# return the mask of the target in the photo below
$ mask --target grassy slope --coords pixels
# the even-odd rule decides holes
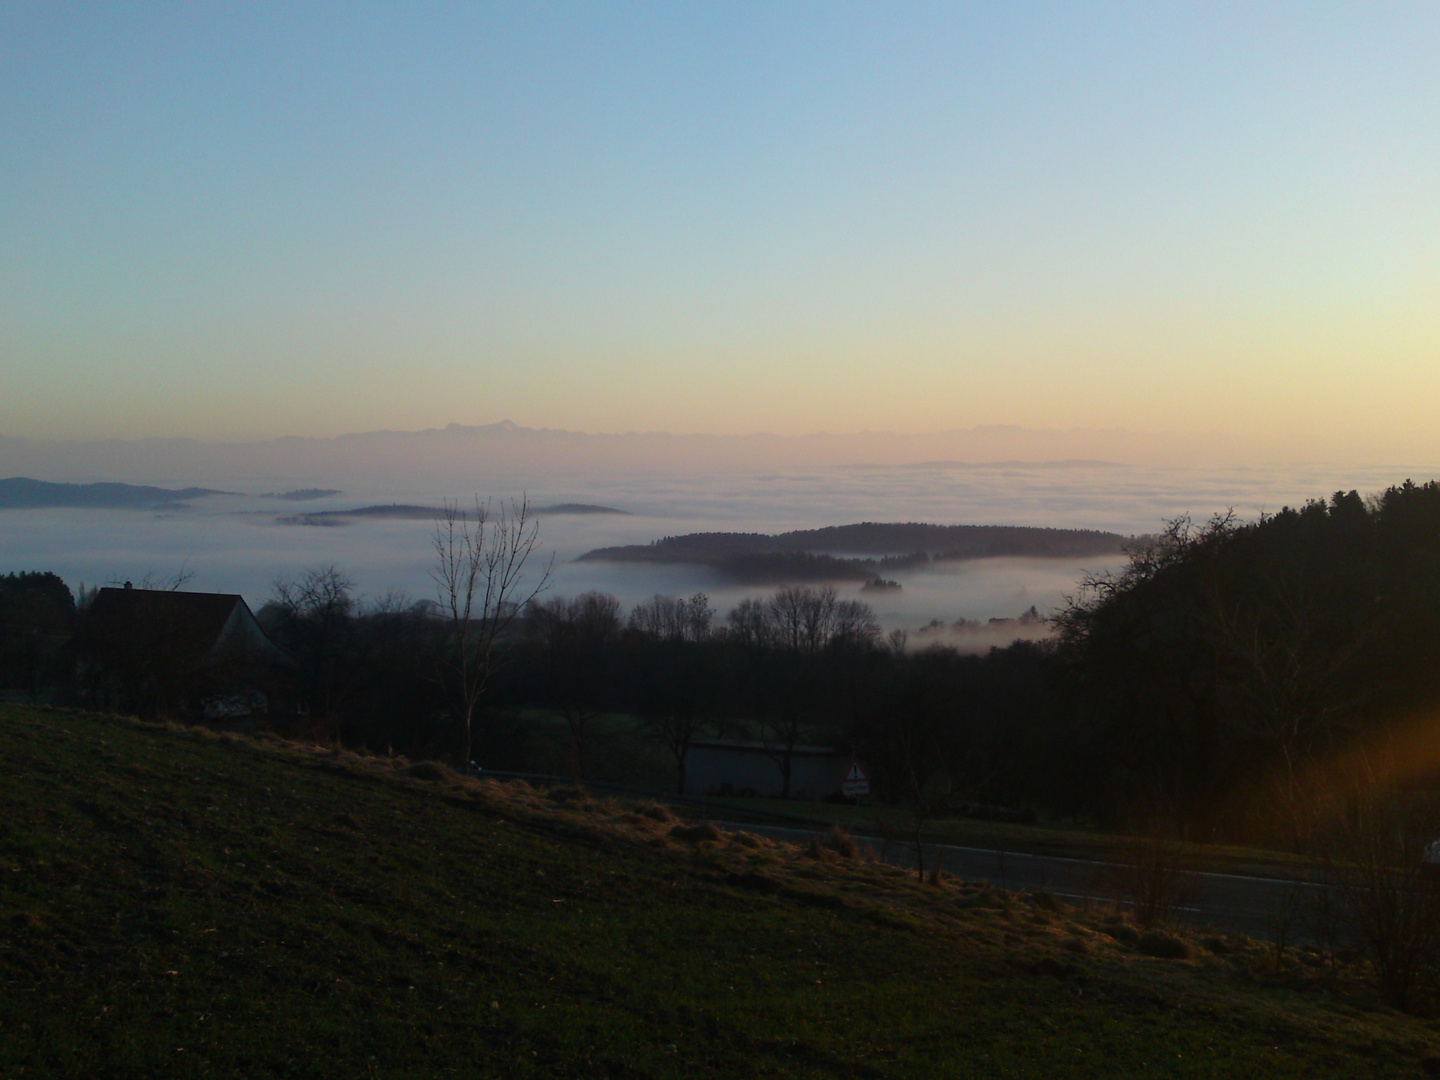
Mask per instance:
[[[924,822],[925,842],[1104,861],[1122,860],[1136,842],[1131,836],[1062,823],[1046,822],[1031,825],[955,817],[935,817]],[[723,814],[723,803],[732,803],[746,809],[787,812],[841,825],[855,833],[882,837],[888,830],[898,845],[910,844],[915,820],[907,808],[873,803],[856,806],[818,802],[783,801],[761,798],[725,799],[715,814]],[[1184,856],[1187,869],[1225,873],[1281,872],[1305,869],[1313,864],[1292,853],[1261,848],[1213,844],[1183,844],[1176,847]]]
[[[955,817],[928,819],[924,829],[926,843],[959,845],[1103,861],[1123,859],[1135,841],[1126,835],[1054,820],[1028,825]],[[620,776],[627,784],[670,791],[674,780],[673,759],[637,732],[638,719],[629,713],[600,714],[593,721],[592,736],[603,773]],[[710,815],[723,819],[729,807],[802,816],[837,824],[875,838],[890,832],[897,843],[908,844],[913,834],[913,818],[907,808],[866,800],[861,806],[768,798],[727,797],[714,799]],[[1180,845],[1188,869],[1240,874],[1305,871],[1313,864],[1290,852],[1252,847],[1212,844]],[[506,719],[521,722],[533,740],[550,753],[549,763],[534,766],[540,770],[564,773],[559,761],[569,741],[562,716],[553,709],[513,710]]]
[[[575,1075],[580,1076],[1415,1076],[1440,1047],[1436,1027],[1261,976],[1261,950],[1181,961],[1145,958],[1101,932],[1102,922],[978,889],[920,887],[889,867],[810,859],[756,840],[685,841],[663,835],[672,825],[614,805],[561,802],[528,789],[411,774],[393,763],[103,718],[0,706],[0,1076],[276,1075],[293,1076]]]

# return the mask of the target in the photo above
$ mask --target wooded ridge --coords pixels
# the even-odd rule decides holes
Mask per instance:
[[[712,532],[665,537],[649,544],[599,548],[585,553],[577,561],[631,562],[709,566],[736,580],[751,583],[789,581],[870,580],[880,573],[919,568],[933,561],[957,561],[1005,556],[1055,558],[1120,554],[1131,539],[1114,533],[1090,530],[1016,526],[867,522],[775,534]]]

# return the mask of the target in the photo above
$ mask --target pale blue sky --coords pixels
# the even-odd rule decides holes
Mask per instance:
[[[0,19],[0,434],[45,438],[176,435],[246,438],[500,421],[598,431],[921,431],[981,424],[1273,433],[1358,446],[1400,436],[1425,449],[1440,395],[1440,4],[258,4],[10,3]]]

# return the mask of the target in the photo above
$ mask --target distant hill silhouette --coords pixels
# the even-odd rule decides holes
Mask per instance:
[[[684,476],[765,473],[817,468],[918,468],[1091,470],[1100,462],[1188,463],[1215,451],[1213,444],[1169,432],[1159,435],[1107,429],[1031,429],[1002,425],[917,433],[875,431],[778,435],[645,432],[594,432],[525,427],[502,423],[405,431],[370,431],[327,437],[292,436],[253,442],[217,442],[172,438],[43,441],[0,434],[0,475],[106,476],[142,484],[159,475],[205,476],[215,483],[238,485],[254,477],[283,477],[297,487],[315,484],[352,490],[431,477],[439,490],[471,491],[500,483],[537,490],[540,476],[568,485],[577,476],[663,474]],[[1308,460],[1317,455],[1286,442],[1267,455],[1276,460]],[[1252,443],[1223,451],[1232,459],[1255,457]]]
[[[60,507],[81,508],[149,508],[182,506],[190,500],[207,496],[234,493],[195,487],[172,489],[121,483],[103,483],[81,484],[47,482],[24,477],[12,477],[0,480],[0,509]]]
[[[1014,526],[942,525],[919,523],[864,523],[767,535],[756,533],[698,533],[667,537],[649,544],[594,549],[576,561],[628,562],[708,566],[739,582],[768,583],[785,581],[870,580],[889,572],[917,569],[930,563],[1008,556],[1039,558],[1072,558],[1120,553],[1129,538],[1103,531]]]
[[[279,493],[272,492],[263,494],[262,498],[274,498],[289,501],[308,501],[331,497],[342,494],[342,491],[335,489],[313,488],[305,488],[286,491]]]
[[[345,524],[352,519],[382,519],[437,520],[445,514],[444,508],[406,504],[381,504],[343,510],[325,510],[277,518],[277,523],[291,525],[332,526]],[[605,506],[577,503],[564,503],[530,508],[530,515],[549,516],[566,514],[629,515],[628,511]]]

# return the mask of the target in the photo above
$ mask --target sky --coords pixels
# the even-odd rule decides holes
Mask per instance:
[[[1189,433],[1238,445],[1258,436],[1312,458],[1440,459],[1440,5],[1432,3],[948,3],[118,4],[7,1],[0,19],[0,435],[42,440],[176,437],[238,441],[501,422],[593,432],[929,432],[983,425]]]

